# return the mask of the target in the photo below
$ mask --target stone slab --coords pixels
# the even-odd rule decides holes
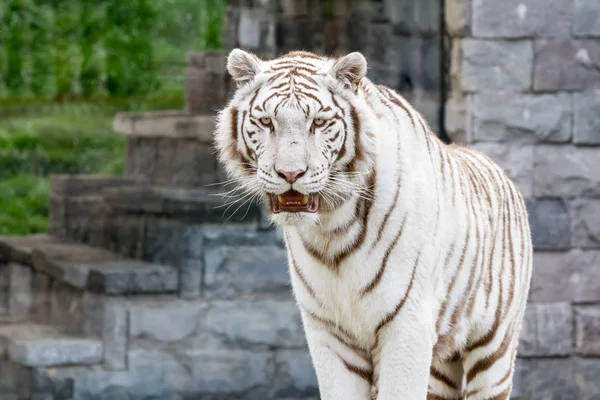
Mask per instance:
[[[600,152],[595,148],[591,147],[538,145],[534,150],[534,196],[539,197],[563,197],[567,198],[582,197],[600,197],[600,175],[597,170],[600,163]]]
[[[286,252],[282,248],[267,246],[245,246],[231,247],[224,246],[206,250],[204,258],[205,272],[204,285],[204,295],[210,298],[231,298],[248,295],[257,294],[263,295],[270,294],[289,295],[290,291]]]
[[[555,142],[559,143],[568,142],[571,138],[572,117],[571,112],[571,96],[565,93],[555,94],[524,94],[514,95],[514,93],[500,92],[490,93],[478,93],[470,96],[471,122],[469,137],[476,141],[513,141],[525,144],[541,142]]]
[[[0,259],[6,262],[10,261],[19,264],[30,266],[32,266],[31,254],[33,249],[36,247],[53,245],[59,243],[57,239],[45,234],[33,234],[35,235],[15,236],[0,236]]]
[[[209,306],[201,311],[198,320],[198,330],[204,334],[212,335],[227,347],[246,348],[262,347],[267,348],[275,347],[296,348],[304,348],[306,344],[300,315],[297,305],[292,299],[286,300],[251,300],[245,299],[236,301],[211,301]]]
[[[586,198],[579,198],[569,201],[569,213],[571,222],[572,240],[573,247],[595,249],[596,248],[600,249],[600,199]]]
[[[525,91],[531,88],[533,64],[533,42],[529,40],[509,41],[503,41],[464,39],[462,43],[462,59],[463,89],[467,91],[503,90],[508,91]]]
[[[9,263],[8,266],[10,270],[8,293],[9,293],[8,304],[8,311],[13,318],[21,319],[26,318],[29,314],[33,302],[32,289],[32,274],[31,269],[27,266],[20,265],[15,263]]]
[[[563,200],[559,199],[527,199],[526,202],[528,212],[534,250],[568,250],[571,246],[571,230],[569,214],[567,206]]]
[[[278,350],[276,353],[277,374],[275,379],[277,388],[276,393],[277,398],[288,396],[306,397],[318,395],[318,387],[317,380],[311,358],[307,348],[300,350]]]
[[[57,241],[47,237],[43,240],[19,242],[15,241],[0,241],[0,247],[3,242],[12,254],[19,251],[23,253],[18,258],[27,260],[36,271],[50,276],[76,288],[95,291],[113,295],[131,293],[150,293],[176,290],[178,282],[178,273],[175,268],[167,266],[125,259],[117,254],[104,249],[78,244]]]
[[[565,356],[570,355],[572,351],[573,325],[573,315],[571,303],[566,302],[558,303],[528,303],[526,310],[520,340],[518,351],[518,356],[522,357],[555,356]]]
[[[173,292],[178,289],[178,272],[176,268],[170,266],[148,263],[136,260],[117,260],[113,261],[100,262],[90,265],[86,289],[96,292],[112,295],[136,294],[145,293],[158,293]]]
[[[587,359],[571,357],[569,358],[552,358],[518,359],[517,363],[520,374],[519,378],[521,387],[519,399],[536,400],[558,399],[563,400],[596,400],[600,395],[600,389],[597,384],[600,373],[600,359],[596,358]]]
[[[50,176],[51,194],[58,196],[63,196],[67,197],[97,195],[101,193],[103,189],[113,187],[129,186],[135,182],[134,180],[122,177],[111,177],[93,174],[54,174]]]
[[[568,252],[552,252],[538,251],[534,253],[532,279],[530,289],[530,301],[539,302],[561,302],[565,301],[578,302],[600,302],[600,251],[574,249]]]
[[[534,55],[534,66],[533,87],[535,91],[586,90],[600,87],[600,41],[589,39],[566,39],[544,40],[535,40]]]
[[[460,37],[469,36],[471,29],[471,2],[462,0],[445,0],[445,18],[447,33],[454,37]]]
[[[147,339],[164,342],[177,342],[198,333],[199,319],[200,312],[209,306],[204,301],[189,301],[175,298],[172,296],[161,296],[159,297],[147,298],[134,301],[128,308],[130,321],[129,330],[131,339]]]
[[[543,0],[507,0],[503,1],[489,0],[474,0],[472,6],[472,33],[475,37],[498,38],[543,37],[563,37],[570,36],[572,8],[572,0],[557,0],[550,2]]]
[[[202,143],[212,144],[215,125],[215,119],[214,115],[194,115],[186,111],[174,111],[147,112],[133,113],[117,113],[113,120],[113,129],[115,132],[131,136],[146,137],[162,137],[182,139],[194,139]]]
[[[573,32],[575,36],[595,36],[600,37],[600,9],[596,0],[574,0],[573,27]]]
[[[211,349],[203,350],[197,349],[185,352],[179,355],[181,359],[181,363],[190,373],[192,379],[188,391],[199,393],[227,393],[231,394],[247,392],[258,386],[270,386],[272,377],[272,352],[256,352],[241,350],[233,350]],[[263,397],[253,397],[258,399]]]
[[[61,334],[53,327],[27,323],[25,324],[13,325],[0,327],[0,336],[5,344],[9,359],[22,365],[33,367],[42,367],[75,364],[95,364],[102,361],[102,342],[98,340],[69,336]]]
[[[260,216],[260,207],[256,204],[252,204],[248,209],[248,213],[239,211],[233,214],[234,209],[224,213],[226,200],[217,195],[218,191],[217,186],[209,191],[204,188],[200,189],[165,187],[137,186],[124,189],[106,191],[105,199],[111,206],[120,211],[150,214],[159,214],[164,217],[184,218],[188,221],[228,223],[239,222],[256,222]]]
[[[600,145],[600,90],[577,93],[573,94],[573,109],[574,113],[573,128],[573,142],[577,144],[590,145]]]
[[[575,307],[575,351],[579,354],[586,356],[600,356],[600,306],[596,305],[581,305]]]
[[[112,302],[104,308],[102,332],[103,350],[103,355],[104,367],[109,370],[123,370],[127,368],[127,357],[129,330],[129,315],[128,310],[117,302]]]

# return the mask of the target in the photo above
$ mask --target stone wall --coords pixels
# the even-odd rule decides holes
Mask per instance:
[[[409,99],[436,131],[440,132],[441,79],[439,22],[440,0],[275,0],[261,1],[235,0],[229,2],[225,29],[226,47],[230,49],[237,47],[253,52],[262,57],[271,58],[293,50],[307,50],[331,56],[338,56],[354,51],[360,51],[367,57],[369,64],[368,76],[377,82],[396,89]]]
[[[532,399],[600,399],[600,3],[594,0],[446,0],[446,24],[451,40],[450,92],[448,97],[446,128],[454,140],[485,152],[498,162],[518,184],[527,200],[535,249],[533,277],[519,355],[513,398]]]

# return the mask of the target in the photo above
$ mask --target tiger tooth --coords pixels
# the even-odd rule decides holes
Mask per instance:
[[[308,202],[309,197],[306,195],[304,195],[301,202],[302,205],[306,205]]]
[[[279,195],[277,197],[279,203],[286,206],[287,202],[283,196]]]

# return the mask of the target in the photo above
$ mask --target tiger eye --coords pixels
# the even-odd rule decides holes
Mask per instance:
[[[260,121],[263,125],[267,126],[271,125],[271,118],[267,117],[262,117],[261,119],[260,117]]]
[[[319,126],[323,125],[325,123],[325,119],[323,118],[315,118],[313,121],[314,125]]]

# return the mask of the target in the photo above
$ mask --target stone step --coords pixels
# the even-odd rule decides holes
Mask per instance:
[[[21,319],[17,317],[11,315],[7,313],[0,313],[0,326],[10,324],[12,324],[17,322],[21,322]]]
[[[219,194],[226,192],[232,188],[224,188],[218,185],[201,188],[162,187],[146,185],[140,185],[104,190],[104,201],[113,209],[121,212],[167,216],[174,218],[184,218],[188,221],[196,221],[204,223],[231,223],[242,222],[247,223],[260,221],[263,210],[261,205],[256,202],[246,203],[235,212],[238,207],[242,205],[243,201],[233,205],[227,210],[229,200]]]
[[[0,257],[6,261],[31,267],[34,271],[42,273],[66,283],[76,288],[104,294],[115,295],[150,293],[164,293],[177,291],[178,285],[178,272],[176,268],[164,265],[148,263],[137,260],[124,258],[115,253],[99,248],[81,244],[64,242],[48,235],[31,235],[18,237],[0,237]]]
[[[90,365],[102,362],[103,349],[102,340],[96,339],[79,337],[62,334],[54,327],[32,323],[20,323],[0,326],[0,355],[23,366],[36,367],[44,367],[77,364]]]

